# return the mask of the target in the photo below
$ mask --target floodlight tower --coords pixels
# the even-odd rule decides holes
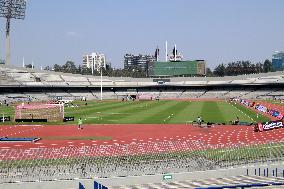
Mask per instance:
[[[11,56],[10,49],[10,23],[11,19],[19,19],[24,20],[25,16],[26,4],[26,0],[0,0],[0,17],[6,18],[6,65],[10,65],[10,60]]]

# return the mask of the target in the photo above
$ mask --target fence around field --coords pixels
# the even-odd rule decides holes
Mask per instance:
[[[118,177],[148,175],[183,172],[188,172],[210,170],[233,167],[252,164],[257,164],[278,162],[284,160],[284,142],[279,142],[257,143],[245,144],[207,145],[199,141],[162,141],[158,142],[136,143],[121,145],[99,145],[76,147],[54,148],[35,148],[26,150],[24,149],[0,149],[0,183],[23,181],[29,182],[32,181],[39,181],[61,179],[88,178],[100,177],[102,178],[118,176]]]

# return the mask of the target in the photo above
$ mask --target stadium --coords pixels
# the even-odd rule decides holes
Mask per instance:
[[[20,40],[15,47],[15,60],[11,59],[11,51],[10,36],[12,20],[24,20],[27,0],[0,0],[0,17],[6,20],[5,35],[5,61],[0,58],[0,189],[48,189],[52,188],[73,189],[169,189],[196,188],[200,189],[231,188],[284,188],[284,76],[283,71],[269,72],[283,69],[283,52],[276,52],[271,60],[277,62],[275,70],[268,59],[263,63],[252,64],[248,61],[229,63],[232,75],[248,73],[259,73],[246,75],[218,77],[205,77],[207,71],[205,59],[183,60],[183,55],[174,47],[172,55],[168,54],[168,44],[166,40],[165,61],[159,59],[160,51],[158,45],[154,56],[125,54],[124,68],[120,74],[133,77],[112,77],[102,76],[107,67],[111,69],[111,62],[107,62],[105,54],[96,52],[83,56],[83,64],[77,68],[73,61],[67,61],[69,68],[55,64],[52,71],[35,70],[34,63],[26,66],[23,59],[23,69],[10,64],[19,62],[20,55],[41,57],[40,64],[60,62],[59,58],[77,56],[88,48],[114,49],[114,43],[121,50],[137,48],[142,52],[144,44],[166,38],[192,45],[193,49],[185,48],[192,58],[198,54],[219,54],[218,50],[223,49],[223,54],[233,54],[229,59],[235,59],[239,52],[234,47],[239,45],[231,39],[242,41],[242,55],[244,50],[251,51],[249,57],[256,56],[250,43],[266,46],[270,42],[275,49],[280,38],[275,34],[269,34],[279,39],[251,41],[244,36],[252,36],[251,20],[240,7],[231,3],[230,7],[238,8],[250,23],[249,27],[240,25],[245,20],[235,20],[229,15],[236,10],[224,8],[227,12],[220,16],[230,18],[230,24],[219,18],[222,23],[218,25],[216,12],[212,12],[203,5],[193,6],[185,3],[175,2],[167,9],[162,1],[155,6],[153,2],[135,2],[135,6],[128,2],[120,2],[111,8],[112,3],[100,4],[105,1],[87,2],[76,4],[59,2],[34,4],[30,10],[36,13],[33,17],[40,20],[41,25],[30,19],[25,32],[18,27],[20,38],[25,45],[21,47]],[[259,30],[256,26],[258,21],[254,21],[256,32],[263,38],[269,39],[263,24]],[[254,12],[255,5],[251,9],[247,3],[245,8],[269,27],[267,18],[262,18]],[[168,10],[161,21],[157,20],[162,9]],[[237,35],[242,27],[251,33],[242,33],[240,40]],[[270,50],[257,47],[258,55]],[[67,71],[91,75],[69,74],[55,71]],[[203,20],[191,22],[204,14],[207,24]],[[165,29],[159,25],[164,19],[169,27]],[[215,46],[213,38],[220,44],[224,41],[231,41],[220,46]],[[123,13],[116,10],[127,12],[125,20],[119,20]],[[223,62],[219,68],[224,71],[218,76],[225,76]],[[189,10],[182,11],[181,7],[194,7]],[[135,17],[146,14],[150,19]],[[273,4],[273,13],[280,7]],[[114,17],[115,23],[105,19]],[[269,12],[269,6],[265,5],[265,12]],[[274,18],[271,26],[279,21]],[[174,17],[182,12],[187,14]],[[203,51],[209,46],[210,52]],[[202,52],[194,53],[195,48]],[[242,71],[239,66],[249,70]],[[204,10],[201,15],[199,6]],[[237,26],[233,32],[226,29],[232,29]],[[130,47],[128,41],[134,42]],[[227,58],[223,55],[222,62]],[[156,38],[151,38],[147,32]],[[201,26],[208,25],[208,29]],[[147,23],[143,28],[145,19]]]
[[[225,187],[238,188],[254,187],[281,188],[284,184],[283,148],[284,82],[283,72],[277,72],[227,77],[207,77],[145,78],[124,78],[87,76],[0,65],[0,111],[1,115],[0,172],[0,188],[80,188],[97,188],[221,188]],[[82,128],[78,128],[78,118],[82,118]]]

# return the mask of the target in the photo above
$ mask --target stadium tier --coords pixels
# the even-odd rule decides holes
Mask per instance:
[[[268,73],[245,75],[235,76],[219,77],[183,77],[163,79],[163,78],[158,79],[148,78],[125,78],[121,77],[117,78],[113,77],[103,77],[103,85],[108,86],[146,86],[166,84],[169,85],[175,85],[198,86],[203,85],[246,84],[262,84],[271,83],[275,84],[280,83],[284,83],[283,72],[272,72]],[[76,74],[69,74],[58,72],[46,71],[42,71],[31,69],[26,68],[8,67],[4,65],[0,65],[0,73],[1,81],[12,81],[12,83],[27,86],[38,85],[35,83],[40,83],[44,85],[72,85],[79,86],[100,85],[100,77],[96,76],[95,77]],[[9,83],[3,82],[3,85],[9,85]],[[158,82],[156,81],[165,81],[164,83]]]
[[[284,77],[283,72],[277,72],[236,76],[220,77],[190,77],[168,78],[127,78],[103,77],[102,82],[99,76],[88,76],[47,71],[41,71],[32,69],[7,66],[1,64],[0,69],[0,84],[1,90],[0,95],[0,99],[6,98],[16,100],[28,99],[34,101],[38,101],[57,98],[78,99],[82,98],[87,99],[100,99],[100,86],[103,85],[103,99],[120,99],[124,96],[131,95],[142,95],[145,93],[152,96],[161,99],[180,98],[178,99],[189,98],[199,98],[203,99],[210,98],[216,98],[220,99],[238,97],[249,99],[284,99],[284,94],[283,90],[284,82]]]
[[[284,153],[283,142],[283,122],[275,120],[283,117],[282,100],[278,105],[260,99],[284,99],[284,72],[279,72],[218,78],[214,77],[138,78],[129,78],[103,77],[78,75],[12,67],[0,65],[0,110],[2,123],[0,129],[3,141],[0,145],[0,188],[37,188],[37,183],[48,186],[51,181],[58,189],[61,182],[65,182],[64,188],[73,188],[67,184],[78,182],[79,179],[90,180],[94,178],[111,188],[173,188],[210,187],[215,182],[220,185],[237,184],[238,177],[243,179],[239,184],[264,183],[268,180],[276,182],[284,177],[283,158]],[[18,139],[36,137],[39,141],[27,143],[19,143]],[[195,121],[201,114],[202,120],[200,124]],[[123,181],[115,183],[114,179],[126,179]],[[102,98],[115,100],[98,101]],[[6,143],[16,139],[17,143]],[[182,179],[180,174],[186,174]],[[236,117],[239,124],[235,124]],[[24,124],[15,122],[29,122]],[[220,180],[207,180],[214,178]]]

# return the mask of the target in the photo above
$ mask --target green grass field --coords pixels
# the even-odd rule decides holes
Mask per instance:
[[[240,105],[226,102],[198,102],[166,100],[160,101],[136,101],[132,102],[110,101],[89,101],[87,105],[85,105],[86,102],[77,101],[72,103],[79,107],[65,107],[65,116],[74,116],[76,119],[82,116],[84,123],[90,124],[135,124],[133,123],[142,124],[183,124],[191,121],[195,121],[198,116],[201,116],[205,122],[228,123],[238,117],[244,122],[259,122],[268,121],[268,118],[261,116],[257,117],[255,112]],[[0,114],[4,113],[6,115],[13,117],[14,113],[14,107],[0,106]],[[67,124],[71,124],[75,122],[68,122]],[[59,125],[64,123],[55,123]]]

